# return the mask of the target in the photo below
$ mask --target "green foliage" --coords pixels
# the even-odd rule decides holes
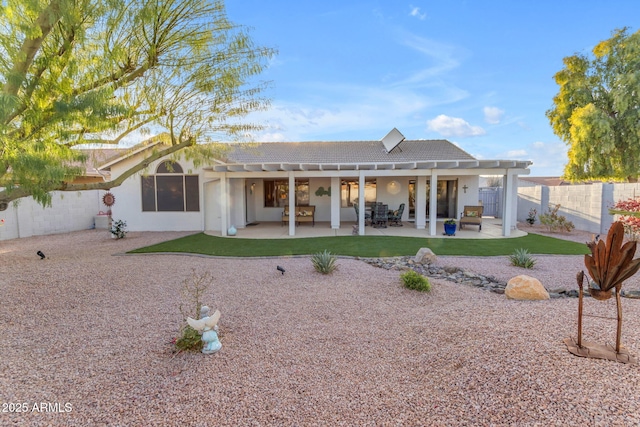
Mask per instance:
[[[175,344],[176,348],[180,351],[201,351],[203,347],[203,344],[201,336],[197,331],[188,325],[187,325],[182,328],[180,332],[180,336],[175,340]]]
[[[421,275],[413,270],[408,270],[400,275],[401,280],[406,288],[423,292],[429,292],[431,289],[431,285],[427,277]]]
[[[126,229],[127,225],[125,221],[121,220],[116,220],[118,221],[113,222],[112,227],[110,231],[117,239],[121,239],[125,237],[126,237],[127,231]]]
[[[241,122],[248,113],[265,108],[269,102],[260,95],[267,86],[255,78],[264,70],[275,51],[254,44],[245,29],[228,21],[223,0],[98,0],[87,2],[72,2],[65,0],[2,2],[0,17],[0,178],[0,202],[7,202],[30,195],[44,205],[50,204],[52,190],[70,191],[113,188],[121,184],[120,176],[109,182],[95,183],[73,183],[73,179],[83,173],[84,154],[71,148],[89,143],[118,144],[123,138],[138,134],[160,133],[164,145],[156,147],[155,159],[191,147],[184,154],[195,160],[211,157],[212,147],[200,148],[195,144],[224,138],[237,139],[262,126]],[[151,160],[147,157],[124,173],[125,177],[140,171]]]
[[[451,225],[456,225],[457,221],[454,219],[448,219],[444,221],[444,224]]]
[[[571,232],[575,227],[572,222],[567,220],[565,216],[559,215],[558,212],[561,206],[562,205],[558,204],[553,208],[548,208],[548,212],[545,214],[540,214],[539,217],[540,222],[548,227],[549,231],[554,232],[559,230],[564,231]]]
[[[614,31],[612,37],[596,45],[591,56],[579,54],[564,58],[565,68],[554,75],[560,90],[553,100],[555,107],[545,112],[555,132],[568,146],[568,162],[565,167],[564,176],[571,180],[587,180],[592,179],[630,181],[638,179],[640,168],[640,134],[637,130],[640,119],[640,76],[637,71],[640,67],[640,31],[629,35],[625,29]]]
[[[210,289],[212,282],[212,275],[208,272],[199,273],[192,269],[191,277],[187,278],[182,282],[181,295],[181,301],[179,307],[183,320],[180,329],[180,335],[175,341],[176,348],[182,351],[189,350],[200,351],[203,345],[201,340],[201,336],[198,332],[188,325],[187,318],[199,319],[205,295]]]
[[[326,250],[322,251],[324,252],[315,253],[311,258],[312,263],[316,271],[317,271],[323,274],[329,274],[333,272],[337,267],[336,263],[337,257]]]
[[[526,222],[530,224],[529,225],[533,226],[534,225],[536,220],[537,210],[533,208],[531,208],[526,219]]]
[[[511,265],[515,266],[529,269],[533,268],[536,263],[536,261],[530,254],[527,249],[522,248],[518,248],[509,257]]]

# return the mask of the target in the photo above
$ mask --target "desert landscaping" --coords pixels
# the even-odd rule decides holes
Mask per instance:
[[[402,288],[398,271],[377,268],[359,260],[339,258],[337,271],[325,276],[314,271],[308,257],[268,259],[238,259],[177,255],[124,255],[125,251],[188,234],[176,232],[148,233],[130,232],[125,239],[112,240],[104,229],[4,241],[0,245],[0,341],[1,425],[101,426],[114,425],[183,425],[206,426],[318,425],[541,426],[628,426],[640,424],[640,401],[638,397],[639,366],[573,356],[567,350],[562,339],[576,335],[577,298],[555,298],[544,301],[512,301],[502,295],[442,280],[433,280],[431,293],[421,293]],[[219,323],[222,348],[217,354],[175,353],[173,344],[183,319],[179,310],[181,287],[194,273],[209,272],[214,280],[204,301],[223,313]],[[538,277],[546,288],[575,287],[575,274],[584,267],[582,256],[536,256],[538,263],[530,272],[509,265],[506,257],[438,257],[438,264],[456,266],[503,280],[522,273]],[[622,342],[632,355],[640,356],[640,300],[623,298]],[[615,320],[585,318],[584,340],[611,344],[615,339]],[[615,299],[601,302],[586,298],[585,313],[615,318]],[[638,277],[633,277],[623,289],[640,289]],[[285,266],[285,275],[276,270],[277,265]],[[40,250],[47,256],[41,260],[35,253]],[[577,232],[571,238],[585,238]]]

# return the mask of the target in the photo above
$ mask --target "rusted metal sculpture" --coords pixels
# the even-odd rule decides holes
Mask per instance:
[[[617,332],[615,350],[610,346],[599,345],[582,341],[583,293],[584,271],[578,272],[577,279],[579,290],[578,323],[578,333],[577,342],[570,338],[564,340],[569,351],[577,356],[608,359],[625,363],[637,364],[637,360],[630,355],[626,349],[621,348],[622,312],[620,292],[624,281],[635,274],[640,268],[640,258],[634,259],[637,243],[632,241],[623,244],[624,238],[624,225],[620,222],[615,222],[609,230],[606,245],[602,240],[587,243],[592,255],[585,255],[585,265],[592,280],[588,288],[589,293],[595,300],[607,300],[612,297],[614,289],[617,306]]]

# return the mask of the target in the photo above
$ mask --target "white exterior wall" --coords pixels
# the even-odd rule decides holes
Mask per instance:
[[[177,161],[181,166],[185,174],[198,174],[200,186],[200,212],[142,212],[141,181],[141,174],[135,174],[124,181],[122,185],[111,190],[117,200],[112,208],[112,220],[124,220],[127,224],[127,231],[202,231],[204,227],[204,199],[202,183],[204,179],[201,170],[195,170],[192,163],[182,160]],[[134,156],[113,166],[111,172],[113,179],[137,163],[139,156]],[[151,164],[145,173],[154,174],[159,163],[167,159],[162,159]]]
[[[0,211],[0,219],[5,219],[4,226],[0,226],[0,240],[4,240],[42,235],[55,234],[90,229],[95,227],[94,217],[101,211],[106,213],[107,207],[102,204],[101,199],[104,191],[93,190],[77,192],[52,192],[52,206],[46,208],[39,204],[31,197],[23,198],[13,203],[4,211]]]

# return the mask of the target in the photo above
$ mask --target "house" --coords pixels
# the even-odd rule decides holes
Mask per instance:
[[[416,229],[427,229],[429,235],[436,235],[436,220],[459,217],[464,205],[478,205],[479,175],[500,175],[504,177],[503,236],[509,236],[516,223],[517,177],[529,173],[529,161],[505,160],[478,160],[447,140],[406,140],[395,128],[380,141],[280,142],[253,144],[232,144],[224,155],[209,164],[197,167],[183,156],[179,160],[163,159],[151,163],[144,175],[134,175],[112,190],[117,200],[112,209],[114,218],[125,219],[131,231],[196,230],[215,230],[226,236],[229,227],[243,228],[248,224],[259,222],[280,222],[283,218],[284,207],[289,206],[288,212],[295,212],[295,206],[314,206],[315,225],[339,228],[342,223],[358,223],[360,235],[366,234],[364,217],[366,208],[377,202],[385,202],[392,210],[404,202],[406,206],[402,220],[412,223]],[[146,150],[153,149],[153,144],[147,144],[117,157],[101,166],[100,171],[111,173],[112,180],[140,161]],[[296,221],[288,221],[289,235],[295,236]],[[354,204],[365,207],[356,215]]]

